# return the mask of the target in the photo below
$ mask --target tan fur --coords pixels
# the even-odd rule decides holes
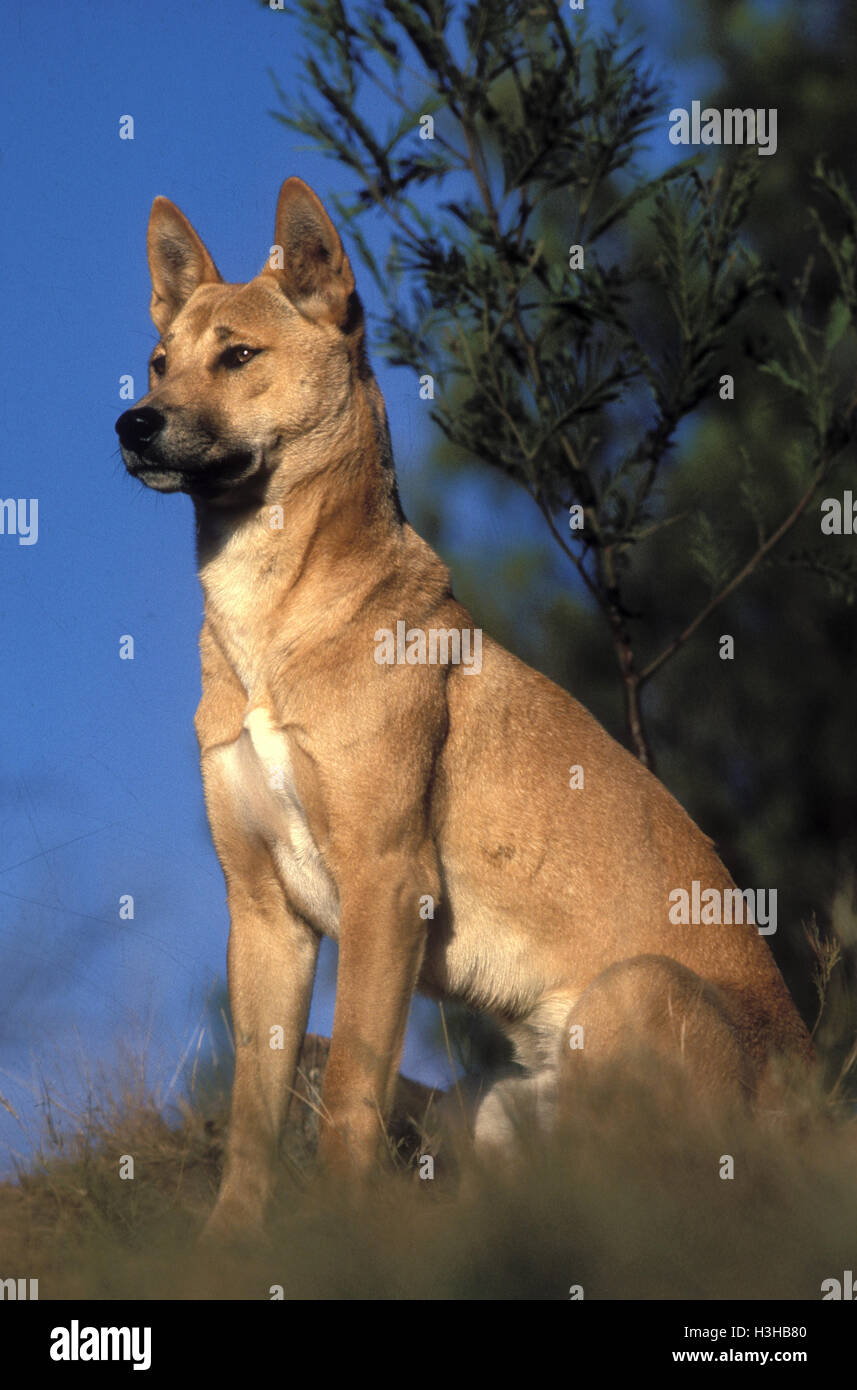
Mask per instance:
[[[340,941],[333,1043],[324,1086],[320,1158],[357,1175],[371,1171],[394,1089],[410,1002],[416,988],[489,1011],[508,1034],[536,1089],[555,1077],[576,1016],[586,1021],[588,1057],[632,1046],[634,1035],[688,1060],[704,1088],[755,1087],[773,1052],[810,1053],[809,1040],[765,942],[753,926],[674,926],[668,919],[668,894],[696,879],[718,890],[734,886],[709,842],[663,787],[570,696],[486,637],[481,674],[450,665],[377,665],[377,630],[473,628],[472,617],[453,599],[447,568],[401,517],[382,401],[366,360],[360,308],[341,243],[316,196],[292,178],[281,189],[274,241],[284,248],[284,270],[266,269],[247,285],[224,285],[196,233],[167,199],[156,199],[148,234],[155,317],[164,369],[139,405],[161,413],[166,423],[155,444],[125,455],[129,468],[159,490],[187,490],[195,500],[205,616],[201,639],[203,694],[196,717],[208,814],[227,885],[230,916],[229,981],[236,1040],[236,1072],[226,1169],[211,1231],[260,1224],[274,1181],[277,1146],[307,1019],[319,941],[324,932]],[[258,353],[243,365],[223,365],[221,328]],[[569,767],[584,767],[585,791],[569,788]],[[221,465],[239,473],[221,487],[208,481]],[[272,1024],[284,1028],[284,1047],[268,1046]],[[270,524],[276,505],[282,506],[282,529]]]

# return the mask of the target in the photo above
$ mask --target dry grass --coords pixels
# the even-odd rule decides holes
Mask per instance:
[[[281,1286],[286,1299],[567,1299],[571,1284],[582,1284],[587,1299],[819,1299],[821,1280],[853,1267],[857,1253],[857,1123],[845,1104],[835,1108],[818,1095],[793,1099],[786,1113],[752,1120],[744,1114],[699,1115],[682,1092],[615,1077],[578,1098],[573,1113],[548,1143],[531,1144],[518,1173],[467,1163],[460,1183],[442,1175],[421,1182],[403,1139],[389,1172],[362,1198],[312,1175],[313,1108],[321,1066],[318,1055],[305,1058],[306,1103],[298,1106],[287,1137],[283,1190],[263,1246],[247,1247],[214,1261],[193,1243],[217,1191],[226,1100],[215,1091],[181,1102],[173,1125],[135,1081],[114,1100],[102,1077],[83,1113],[59,1127],[49,1104],[43,1151],[14,1184],[0,1185],[0,1276],[39,1277],[40,1298],[270,1298],[272,1286]],[[133,1155],[136,1177],[124,1181],[118,1176],[121,1155]],[[721,1179],[721,1157],[734,1157],[735,1179]],[[410,1093],[412,1113],[420,1090]]]

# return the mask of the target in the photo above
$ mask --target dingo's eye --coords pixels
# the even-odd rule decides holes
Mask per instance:
[[[151,367],[154,373],[159,377],[164,375],[166,367],[166,355],[162,355],[151,360]]]
[[[244,366],[257,355],[260,349],[255,349],[246,345],[237,345],[227,349],[222,355],[221,362],[228,370]]]

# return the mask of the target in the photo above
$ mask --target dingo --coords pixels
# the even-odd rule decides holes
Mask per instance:
[[[339,940],[339,969],[332,1043],[323,1092],[320,1160],[359,1176],[371,1171],[395,1082],[413,990],[488,1010],[510,1038],[522,1069],[510,1085],[541,1093],[567,1057],[570,1025],[584,1023],[587,1060],[628,1048],[632,1032],[663,1054],[680,1052],[700,1092],[729,1087],[752,1095],[774,1052],[810,1057],[810,1042],[765,941],[753,925],[675,924],[669,895],[695,881],[721,894],[735,889],[709,842],[660,783],[569,695],[485,637],[479,667],[407,658],[411,634],[477,631],[452,595],[447,568],[407,523],[400,508],[383,400],[367,360],[362,310],[341,240],[314,192],[292,177],[279,194],[274,240],[283,253],[247,284],[224,284],[207,250],[182,213],[164,197],[154,201],[148,232],[152,316],[161,338],[150,359],[150,391],[116,424],[127,469],[152,489],[188,492],[195,506],[205,619],[200,638],[203,694],[195,718],[210,825],[226,881],[231,922],[228,961],[237,1064],[224,1177],[209,1233],[260,1225],[273,1186],[278,1145],[308,1013],[321,934]],[[406,626],[402,660],[377,660],[379,645]],[[584,789],[570,787],[570,765],[584,768]]]

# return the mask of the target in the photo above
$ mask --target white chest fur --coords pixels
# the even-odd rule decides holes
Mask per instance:
[[[243,731],[235,742],[218,750],[222,768],[233,796],[236,814],[247,834],[261,836],[274,857],[291,903],[318,930],[336,937],[338,926],[338,896],[336,888],[312,835],[298,795],[288,737],[274,725],[266,707],[256,707],[246,714]]]

